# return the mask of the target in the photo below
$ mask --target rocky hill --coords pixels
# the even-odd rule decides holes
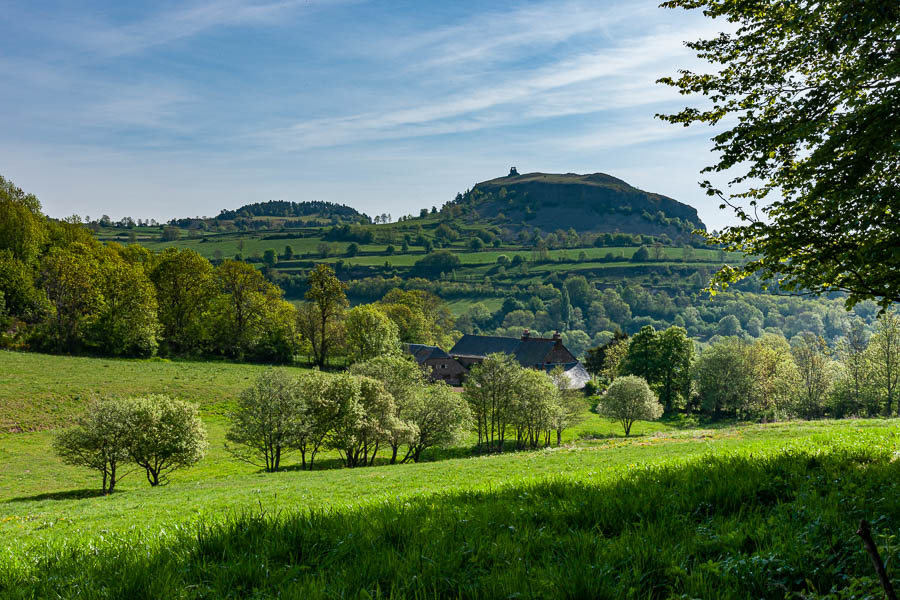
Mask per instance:
[[[443,209],[465,213],[475,210],[480,218],[492,221],[499,225],[514,228],[538,228],[545,231],[573,228],[577,231],[637,233],[655,235],[666,234],[673,238],[689,234],[694,228],[705,229],[695,208],[668,197],[640,190],[619,179],[603,173],[585,174],[556,174],[536,173],[518,174],[513,170],[510,175],[479,183]]]

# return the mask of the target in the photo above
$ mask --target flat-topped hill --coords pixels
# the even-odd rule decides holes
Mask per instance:
[[[521,227],[528,226],[549,230],[573,228],[577,231],[620,232],[659,235],[664,233],[672,237],[685,234],[696,228],[705,229],[695,208],[666,196],[641,190],[619,179],[603,173],[585,174],[550,174],[538,173],[513,174],[476,184],[473,189],[457,199],[456,204],[471,205],[482,218],[495,219],[498,223]]]

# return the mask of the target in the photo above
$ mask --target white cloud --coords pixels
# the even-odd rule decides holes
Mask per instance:
[[[533,51],[538,48],[555,45],[585,34],[601,34],[617,23],[633,18],[642,11],[624,10],[620,4],[568,1],[525,4],[508,11],[483,11],[464,23],[425,32],[405,39],[394,45],[393,51],[398,55],[425,54],[426,58],[411,63],[413,68],[420,70],[453,66],[461,63],[482,68],[497,62],[505,62],[521,53],[523,49]]]
[[[107,57],[111,57],[137,53],[146,49],[197,35],[214,28],[226,26],[275,23],[291,11],[311,5],[309,0],[279,0],[264,2],[249,0],[206,0],[201,2],[189,3],[174,10],[164,11],[138,21],[126,24],[113,24],[104,19],[89,16],[73,17],[69,14],[64,20],[46,23],[46,30],[59,41],[73,45],[83,50]]]

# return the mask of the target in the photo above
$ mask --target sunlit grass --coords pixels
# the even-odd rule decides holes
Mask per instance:
[[[870,519],[890,565],[900,557],[900,544],[888,534],[900,524],[900,465],[893,460],[898,446],[891,421],[794,424],[668,432],[563,449],[369,469],[261,474],[173,484],[167,488],[124,491],[111,497],[7,502],[16,512],[1,518],[6,548],[0,551],[0,596],[15,597],[79,596],[89,598],[359,597],[595,598],[784,598],[875,598],[880,596],[868,557],[853,534],[858,518]]]

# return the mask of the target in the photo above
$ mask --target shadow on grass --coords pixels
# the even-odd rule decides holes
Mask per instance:
[[[104,496],[103,492],[97,489],[80,489],[78,490],[70,490],[59,492],[44,493],[30,496],[25,496],[12,498],[5,500],[6,503],[23,502],[50,500],[77,500]]]
[[[623,433],[610,432],[606,433],[590,432],[581,432],[578,437],[579,440],[587,441],[608,440],[613,439],[628,440],[641,438],[658,433],[659,432],[650,432],[632,433],[627,436]]]
[[[507,440],[503,447],[502,452],[497,450],[490,450],[476,445],[470,446],[461,446],[445,448],[437,447],[428,448],[423,451],[418,462],[425,463],[489,455],[529,452],[544,449],[543,445],[538,448],[518,448],[514,441]],[[318,471],[347,469],[345,462],[341,458],[332,457],[323,459],[316,458],[311,471]],[[390,466],[390,448],[386,451],[381,451],[371,465],[361,465],[353,468],[358,469],[364,469],[368,467]],[[308,467],[304,468],[300,463],[280,466],[279,472],[301,472],[310,471]],[[411,459],[406,463],[401,462],[406,455],[406,449],[402,448],[396,460],[395,466],[399,467],[408,464],[415,464]],[[264,473],[264,469],[259,469],[257,473]],[[556,447],[555,441],[550,447]],[[613,435],[609,437],[623,437]]]
[[[734,418],[712,417],[704,415],[694,414],[675,413],[665,416],[658,421],[666,426],[678,430],[696,429],[700,428],[705,429],[725,429],[748,423],[747,421],[740,421]]]

